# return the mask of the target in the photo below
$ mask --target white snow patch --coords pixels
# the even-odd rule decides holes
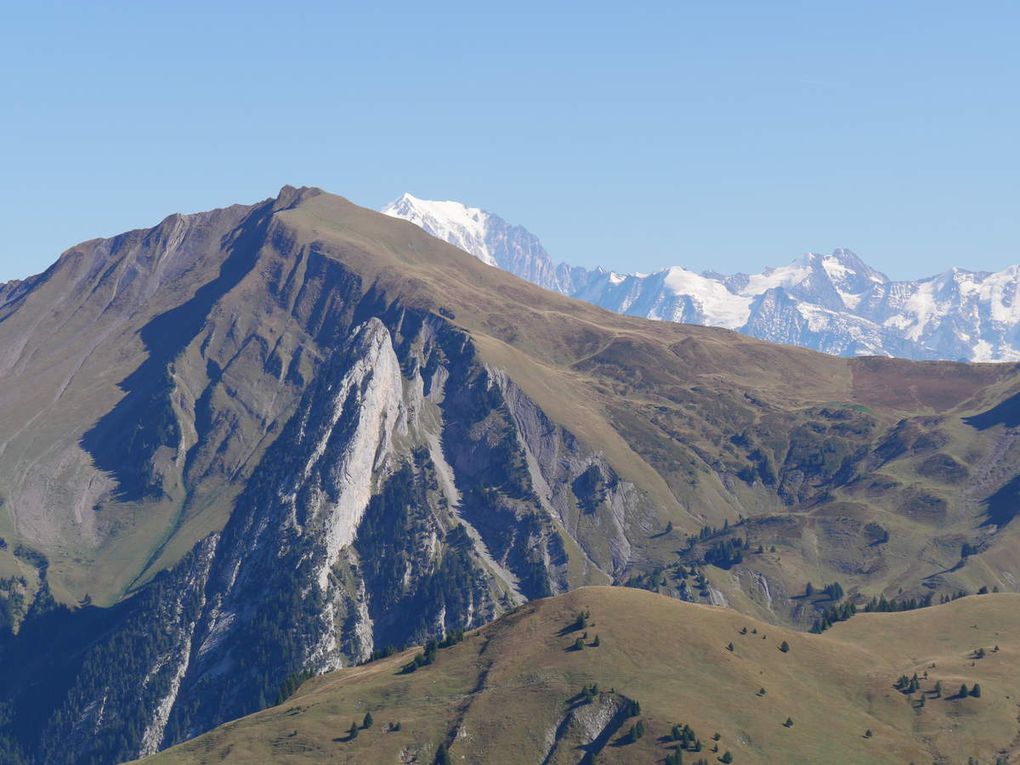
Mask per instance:
[[[489,214],[479,208],[469,207],[459,202],[423,200],[406,193],[380,211],[388,216],[406,220],[420,227],[428,233],[453,245],[492,266],[498,266],[486,242]]]
[[[751,298],[734,294],[722,282],[695,273],[681,267],[673,267],[664,272],[663,283],[676,296],[687,296],[700,308],[704,323],[731,329],[738,328],[746,323],[750,315]]]

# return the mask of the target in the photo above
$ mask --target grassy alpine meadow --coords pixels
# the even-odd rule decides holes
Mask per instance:
[[[450,647],[437,649],[433,663],[408,672],[420,648],[311,679],[279,705],[232,723],[150,758],[153,765],[203,763],[436,762],[442,745],[449,762],[647,763],[676,762],[678,748],[683,763],[873,763],[992,762],[1017,750],[1020,671],[1020,596],[1009,594],[974,596],[912,612],[861,614],[817,636],[788,630],[721,608],[681,602],[631,588],[589,587],[526,605]]]

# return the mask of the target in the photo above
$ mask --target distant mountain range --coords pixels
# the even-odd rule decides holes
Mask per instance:
[[[919,360],[1020,361],[1020,300],[1020,265],[993,273],[953,269],[941,274],[912,281],[895,281],[869,266],[850,250],[838,249],[826,256],[810,252],[789,265],[754,274],[696,273],[676,265],[650,274],[627,274],[555,263],[535,235],[488,212],[453,201],[427,201],[405,194],[382,210],[388,215],[404,219],[487,262],[543,287],[627,315],[728,328],[771,342],[793,344],[836,355],[885,355]]]

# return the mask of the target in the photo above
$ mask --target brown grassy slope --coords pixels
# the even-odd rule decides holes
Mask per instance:
[[[664,492],[660,476],[670,472],[668,465],[656,464],[658,476],[648,472],[648,454],[671,448],[671,435],[689,436],[697,444],[705,435],[682,428],[671,433],[661,410],[683,416],[691,406],[715,399],[718,419],[726,419],[729,401],[746,407],[748,399],[792,410],[817,404],[862,405],[876,410],[885,422],[893,422],[906,414],[975,411],[1000,397],[996,386],[1017,387],[1016,365],[967,365],[944,362],[918,363],[873,359],[847,360],[792,347],[767,344],[727,330],[626,317],[541,289],[468,256],[444,242],[424,235],[415,225],[380,215],[328,194],[309,194],[300,205],[279,215],[306,241],[317,241],[392,300],[455,314],[455,321],[470,332],[489,362],[504,369],[550,414],[588,442],[604,450],[622,474],[641,483],[666,504],[673,504],[675,493]],[[719,444],[704,443],[707,452],[719,451]]]
[[[670,752],[663,738],[675,722],[689,723],[703,741],[705,751],[684,761],[732,752],[735,763],[877,763],[993,761],[995,753],[1015,747],[1020,669],[1020,595],[979,596],[913,613],[862,615],[820,636],[791,632],[726,610],[683,603],[641,591],[622,588],[584,588],[553,599],[535,602],[441,651],[436,663],[407,676],[399,672],[413,652],[310,680],[286,703],[224,726],[146,761],[156,763],[431,762],[439,741],[450,741],[454,762],[541,763],[572,698],[587,684],[597,683],[605,698],[609,690],[638,701],[648,734],[633,745],[613,746],[636,718],[626,722],[598,755],[597,762],[658,762]],[[982,684],[982,697],[962,700],[928,697],[922,709],[891,685],[901,674],[925,673],[922,687],[929,692],[940,679],[949,696],[964,682]],[[578,633],[561,634],[581,609],[590,609],[589,640],[599,634],[600,647],[566,651]],[[578,762],[588,741],[576,735],[551,758],[555,762]],[[351,720],[359,721],[371,710],[376,725],[347,742]],[[1000,650],[975,661],[967,657],[974,648],[997,646]],[[718,753],[710,753],[714,732],[720,733]],[[783,639],[791,645],[788,654],[778,650]],[[389,732],[388,724],[400,721],[401,730]]]
[[[391,298],[431,309],[443,307],[456,311],[456,321],[477,336],[486,337],[557,367],[574,367],[597,358],[603,365],[627,364],[651,386],[700,380],[727,381],[794,403],[846,401],[904,412],[944,412],[972,401],[987,387],[1015,373],[1018,365],[838,358],[794,347],[765,343],[728,330],[626,317],[540,288],[484,263],[437,239],[425,235],[417,226],[359,207],[336,195],[308,193],[299,205],[278,215],[305,238],[333,246],[333,253]]]
[[[1020,451],[1013,445],[1002,446],[998,429],[979,431],[966,424],[963,417],[988,409],[1020,387],[1016,364],[967,364],[871,358],[846,359],[765,343],[726,330],[625,317],[540,289],[469,257],[406,222],[395,221],[334,196],[308,192],[300,205],[279,215],[302,242],[311,242],[358,273],[389,300],[443,312],[469,332],[486,361],[506,371],[549,415],[607,457],[615,469],[656,499],[663,527],[668,520],[687,532],[745,515],[797,515],[789,534],[755,534],[767,546],[777,544],[783,560],[768,562],[768,573],[792,586],[837,579],[871,594],[933,577],[940,590],[975,589],[982,584],[1013,588],[1008,579],[973,566],[955,570],[962,542],[985,539],[994,529],[980,527],[985,498],[1015,473]],[[671,558],[678,537],[654,538],[655,529],[634,544],[648,565]],[[834,464],[815,479],[795,484],[808,465],[831,447]],[[928,466],[932,456],[957,462],[964,478],[949,480]],[[1007,551],[992,550],[1002,560],[996,570],[1014,571],[1019,564],[1011,541]],[[865,531],[879,527],[890,533],[890,542],[877,548]],[[768,604],[747,605],[769,619]],[[772,470],[770,486],[756,473]]]

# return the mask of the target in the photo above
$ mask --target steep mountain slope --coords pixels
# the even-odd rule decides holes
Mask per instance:
[[[149,760],[153,765],[202,763],[431,762],[440,743],[448,746],[452,761],[497,763],[662,762],[674,751],[673,725],[689,725],[700,742],[700,753],[689,743],[683,762],[717,762],[729,751],[733,763],[878,763],[994,761],[1018,752],[1017,688],[1020,683],[1020,604],[1016,595],[979,596],[912,613],[860,615],[823,635],[807,635],[764,624],[731,611],[681,603],[626,588],[586,588],[552,599],[535,602],[439,652],[434,663],[405,675],[414,651],[310,680],[282,705],[229,724]],[[898,678],[918,675],[920,689],[909,694],[894,687]],[[374,724],[350,739],[350,722],[359,724],[369,712]],[[956,697],[962,684],[981,686],[981,697]],[[646,733],[631,744],[625,736],[640,720]],[[579,612],[590,614],[583,629],[571,629]],[[570,650],[579,637],[585,648]]]
[[[1020,361],[1018,294],[1020,290],[1020,266],[994,273],[953,270],[937,276],[913,281],[893,282],[847,250],[838,249],[829,256],[809,254],[787,266],[752,275],[697,274],[677,266],[650,274],[626,274],[555,264],[533,234],[492,214],[454,202],[429,202],[406,194],[383,209],[384,213],[409,221],[483,260],[539,285],[626,315],[728,328],[771,342],[788,343],[843,356],[882,355],[914,359],[954,359],[976,361]]]
[[[285,188],[276,200],[190,216],[172,216],[155,228],[78,245],[41,276],[3,288],[0,306],[0,617],[0,745],[32,762],[105,763],[152,752],[272,703],[289,675],[347,666],[384,650],[486,623],[524,601],[591,584],[634,582],[684,599],[723,602],[772,622],[810,627],[823,605],[799,597],[807,582],[839,582],[850,597],[945,595],[984,586],[1015,590],[1019,565],[1013,520],[1018,471],[1017,367],[839,358],[763,343],[729,331],[626,317],[532,286],[402,222],[317,190]]]

